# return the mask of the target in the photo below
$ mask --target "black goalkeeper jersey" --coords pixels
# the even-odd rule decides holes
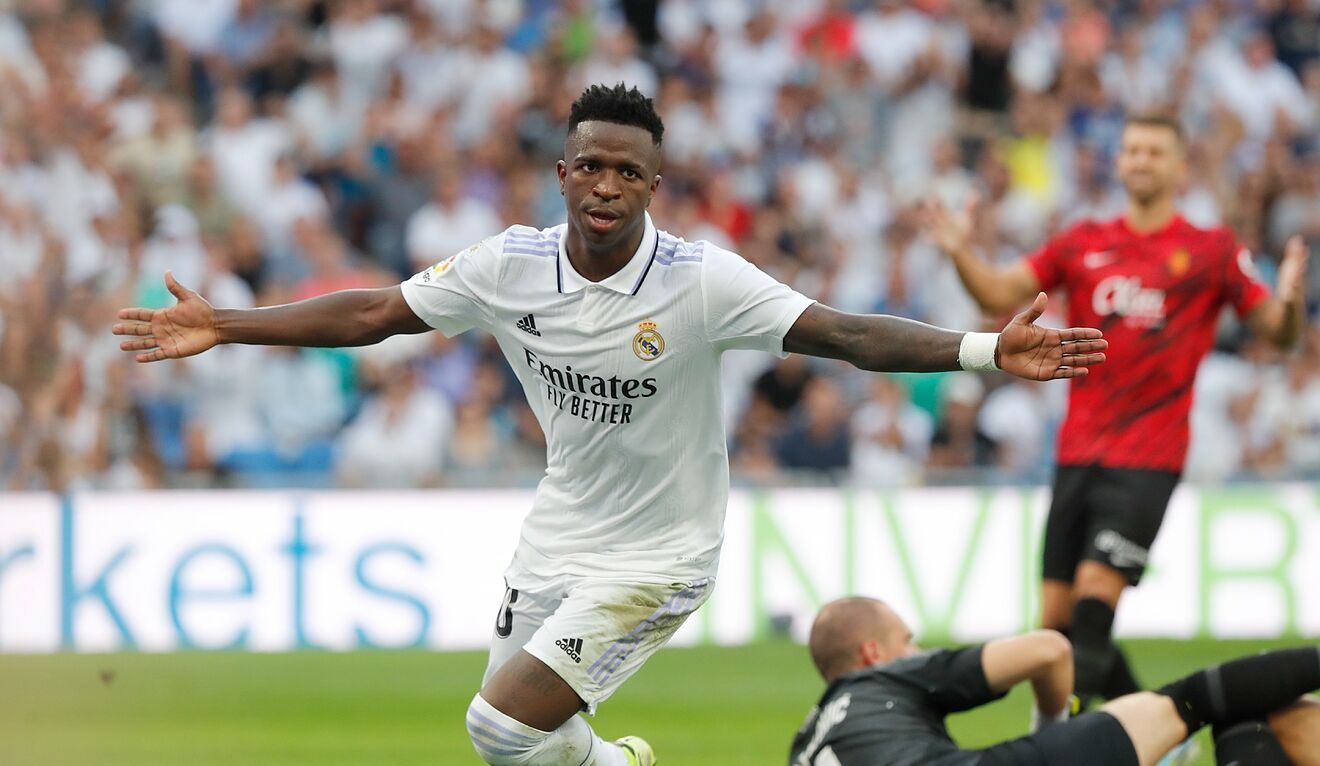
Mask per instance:
[[[906,766],[927,765],[950,766],[976,763],[981,754],[960,750],[949,735],[943,719],[949,714],[971,709],[1005,696],[990,690],[981,662],[982,645],[959,649],[930,651],[845,675],[829,686],[794,738],[789,759],[790,766]]]

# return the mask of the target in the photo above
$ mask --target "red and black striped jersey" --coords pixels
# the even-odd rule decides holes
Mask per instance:
[[[1212,346],[1221,308],[1229,304],[1242,317],[1270,295],[1253,266],[1251,254],[1227,228],[1199,229],[1179,216],[1159,231],[1143,234],[1132,231],[1124,219],[1082,222],[1049,241],[1027,260],[1044,290],[1063,288],[1069,293],[1069,325],[1101,328],[1109,342],[1107,364],[1071,381],[1068,413],[1059,438],[1058,461],[1067,465],[1101,464],[1107,466],[1181,471],[1187,451],[1193,384],[1199,363]]]

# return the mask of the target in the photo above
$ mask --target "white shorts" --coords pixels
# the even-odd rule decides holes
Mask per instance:
[[[537,593],[508,588],[498,613],[483,687],[507,660],[521,648],[547,665],[575,690],[584,702],[586,712],[594,715],[597,705],[609,697],[650,658],[709,597],[714,580],[664,585],[577,579],[563,588],[547,588]]]

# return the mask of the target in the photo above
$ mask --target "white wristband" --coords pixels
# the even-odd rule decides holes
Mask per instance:
[[[968,332],[962,338],[959,351],[958,360],[962,369],[973,371],[992,371],[1000,369],[995,362],[995,353],[999,339],[999,333],[990,333]]]

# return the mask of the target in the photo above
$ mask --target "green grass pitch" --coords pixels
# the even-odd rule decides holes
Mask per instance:
[[[200,653],[122,655],[0,656],[0,762],[7,766],[275,764],[420,764],[454,766],[479,763],[466,740],[464,711],[484,668],[484,654],[404,652],[256,654]],[[738,648],[667,649],[656,657],[603,708],[592,724],[606,739],[636,732],[654,744],[662,766],[765,766],[785,763],[788,741],[821,690],[803,648],[786,642]],[[1279,644],[1236,642],[1139,641],[1127,643],[1142,679],[1156,685],[1211,663]],[[1021,688],[1001,703],[950,719],[954,734],[965,746],[981,745],[1025,733],[1029,693]]]

